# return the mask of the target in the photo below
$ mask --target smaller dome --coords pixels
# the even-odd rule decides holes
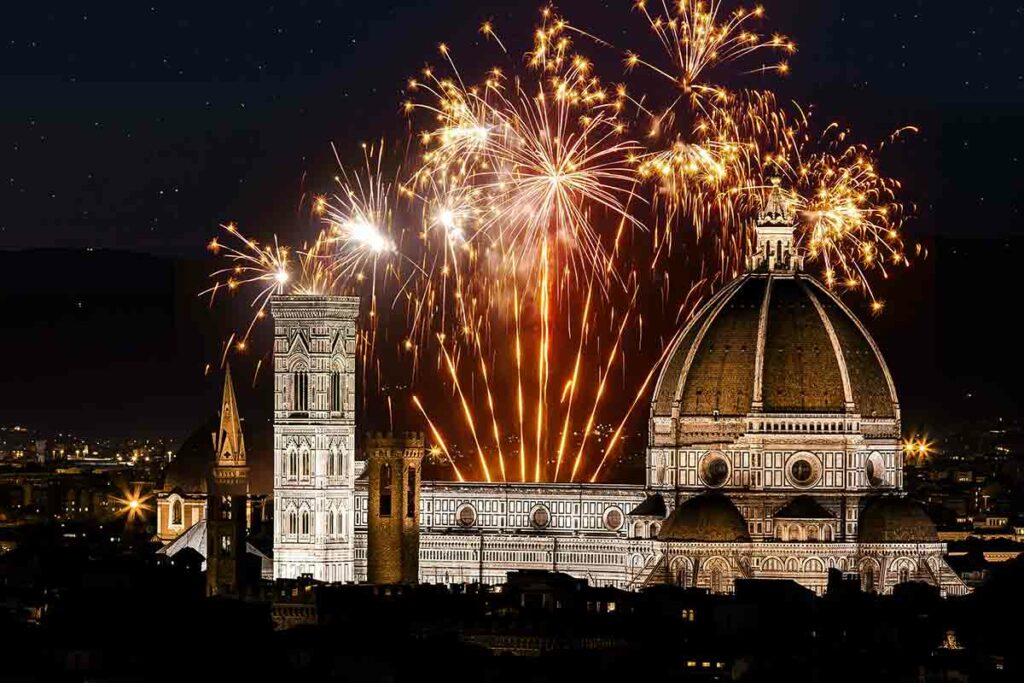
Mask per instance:
[[[938,542],[938,537],[936,527],[921,505],[906,497],[894,496],[880,496],[869,499],[860,515],[858,540],[863,543],[893,543]]]
[[[775,513],[774,518],[779,519],[833,519],[834,515],[826,509],[812,497],[807,495],[801,495],[793,499]]]
[[[161,490],[168,492],[178,489],[185,493],[206,493],[208,475],[215,458],[212,442],[212,434],[217,430],[217,422],[210,420],[194,431],[180,446],[174,458],[165,470]]]
[[[649,516],[658,517],[664,520],[667,510],[663,496],[658,492],[648,496],[639,504],[634,509],[627,514],[632,517]]]
[[[751,540],[745,519],[730,499],[724,495],[717,493],[704,493],[691,498],[676,507],[666,521],[657,537],[659,541],[734,542],[747,542]]]

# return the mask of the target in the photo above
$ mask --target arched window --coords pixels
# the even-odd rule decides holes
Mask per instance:
[[[312,470],[312,458],[310,452],[307,450],[303,450],[302,455],[302,476],[307,477],[311,476]]]
[[[179,526],[183,524],[183,508],[182,501],[175,499],[171,505],[171,525]]]
[[[301,535],[307,535],[310,533],[311,521],[311,513],[307,510],[303,510],[301,517]]]
[[[292,410],[301,412],[308,411],[309,407],[309,373],[304,370],[300,370],[293,373],[292,382],[292,388],[293,392],[292,401]]]
[[[345,535],[345,526],[343,512],[339,511],[337,515],[336,527],[338,535],[339,534]]]
[[[676,584],[682,587],[687,587],[687,568],[685,562],[680,562],[677,568],[676,577]]]
[[[710,573],[710,589],[712,593],[719,593],[723,592],[723,574],[721,568],[717,567],[713,567]]]
[[[898,575],[898,583],[907,583],[910,579],[910,572],[909,568],[905,564],[899,568]]]
[[[862,570],[862,578],[861,587],[863,592],[868,593],[874,592],[875,588],[874,570],[871,565],[867,565]]]
[[[286,474],[287,477],[294,478],[298,476],[298,453],[293,449],[288,452],[288,464]]]
[[[416,481],[417,473],[415,467],[410,467],[407,471],[406,490],[405,494],[406,498],[406,518],[415,518],[416,494]]]
[[[830,525],[824,525],[822,533],[822,540],[826,542],[832,542],[832,529]]]
[[[331,412],[342,412],[342,377],[340,371],[335,370],[331,373],[330,380],[330,408]]]
[[[326,472],[327,476],[332,477],[336,475],[335,464],[336,466],[336,458],[335,460],[336,449],[332,448],[332,450],[327,456],[327,461]]]
[[[379,507],[378,514],[382,517],[388,517],[391,515],[392,503],[392,470],[389,464],[385,463],[380,466],[379,497]]]
[[[640,521],[635,521],[633,528],[633,536],[636,538],[644,538],[644,524]]]
[[[328,535],[334,535],[335,531],[335,516],[331,513],[326,514],[326,523],[327,527],[326,531]]]
[[[297,512],[293,510],[289,512],[288,519],[288,523],[287,530],[289,534],[296,534],[298,530],[298,521]]]

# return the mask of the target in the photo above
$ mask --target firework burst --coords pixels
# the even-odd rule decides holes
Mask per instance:
[[[826,283],[865,291],[877,311],[881,306],[868,285],[870,271],[905,262],[900,230],[905,213],[897,181],[878,172],[878,148],[849,143],[837,127],[812,137],[810,117],[798,104],[780,104],[771,90],[731,89],[721,84],[728,73],[785,73],[795,46],[787,37],[755,31],[764,10],[728,10],[721,0],[637,3],[661,50],[658,58],[627,52],[626,67],[631,79],[647,72],[660,87],[634,97],[623,84],[608,86],[576,41],[605,50],[611,46],[545,8],[521,61],[488,20],[479,30],[506,63],[468,79],[446,44],[439,46],[442,69],[429,68],[408,83],[405,107],[418,146],[403,158],[404,174],[387,172],[383,144],[365,147],[362,166],[339,172],[336,189],[312,202],[317,236],[299,249],[259,244],[228,228],[231,245],[210,244],[230,261],[207,292],[254,288],[254,317],[235,347],[242,348],[273,294],[326,294],[369,293],[370,305],[359,337],[364,393],[386,395],[389,419],[394,408],[380,368],[402,366],[411,372],[411,405],[428,423],[437,456],[450,464],[456,476],[494,481],[595,480],[607,470],[672,341],[671,334],[644,341],[645,315],[677,328],[717,284],[739,273],[749,248],[752,223],[769,192],[784,192],[796,218],[797,240],[810,261],[821,263]],[[369,368],[376,368],[376,390],[366,378]],[[621,414],[608,417],[612,400]],[[694,249],[672,249],[677,240]]]

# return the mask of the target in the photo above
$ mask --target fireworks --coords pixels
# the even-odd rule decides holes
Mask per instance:
[[[381,368],[408,370],[414,395],[403,397],[427,422],[435,447],[459,479],[475,477],[489,481],[595,480],[606,471],[672,340],[664,335],[644,336],[645,321],[654,318],[675,329],[711,289],[740,271],[754,218],[777,179],[796,217],[797,244],[822,267],[825,283],[865,291],[874,310],[882,309],[868,282],[871,271],[906,262],[900,234],[904,213],[898,182],[878,172],[878,149],[849,143],[836,126],[813,136],[811,118],[798,104],[780,104],[771,90],[727,88],[725,67],[746,76],[785,73],[795,44],[783,35],[757,32],[765,11],[727,8],[720,0],[637,3],[660,49],[658,58],[627,52],[625,72],[631,79],[653,73],[654,89],[633,96],[624,84],[607,85],[583,47],[609,51],[611,46],[545,8],[521,61],[489,20],[479,30],[504,64],[472,73],[460,69],[450,46],[440,44],[441,69],[428,68],[407,84],[406,110],[415,144],[393,167],[382,143],[364,147],[363,165],[353,171],[341,163],[334,191],[312,200],[315,239],[299,248],[258,244],[227,225],[231,244],[210,243],[231,265],[215,272],[210,294],[254,287],[253,318],[235,346],[242,348],[273,294],[369,293],[369,312],[359,339],[366,394],[380,394],[394,408]],[[694,249],[672,249],[677,240]],[[365,375],[376,369],[376,387]]]
[[[886,276],[886,265],[897,266],[907,264],[900,231],[904,215],[903,205],[897,200],[900,182],[877,172],[877,150],[863,144],[845,144],[846,134],[833,124],[826,129],[824,142],[805,158],[791,162],[785,157],[774,157],[770,166],[780,173],[788,189],[788,198],[798,218],[797,245],[804,247],[808,258],[822,262],[824,282],[831,287],[839,284],[850,289],[863,289],[871,299],[873,311],[879,312],[884,304],[874,296],[866,271],[876,267]],[[905,128],[893,134],[891,140],[897,139],[904,131],[917,129]]]
[[[636,53],[629,53],[625,62],[631,67],[642,65],[668,79],[685,93],[691,93],[701,77],[714,67],[726,65],[758,52],[773,52],[788,55],[795,53],[795,44],[784,36],[777,34],[766,37],[746,27],[764,18],[764,9],[759,6],[752,10],[736,9],[731,12],[724,11],[721,0],[676,0],[673,13],[665,1],[657,3],[640,0],[635,5],[645,16],[671,62],[671,66],[660,67],[643,59]],[[752,71],[761,72],[773,71],[787,73],[790,66],[784,59],[772,64],[763,63]],[[648,8],[648,4],[660,6],[662,13],[652,13]]]
[[[235,345],[238,350],[244,350],[255,323],[265,316],[265,310],[273,295],[284,293],[292,279],[291,249],[279,244],[275,235],[273,245],[261,245],[256,241],[242,235],[233,223],[221,226],[233,240],[225,245],[215,237],[207,244],[211,253],[223,255],[232,265],[214,272],[211,276],[215,281],[213,286],[201,292],[200,296],[209,294],[212,302],[217,292],[223,287],[232,292],[246,285],[254,285],[257,291],[250,305],[255,312],[246,330],[241,336],[235,335]]]

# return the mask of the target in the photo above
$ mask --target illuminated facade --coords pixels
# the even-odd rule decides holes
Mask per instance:
[[[839,299],[802,271],[802,259],[793,244],[792,220],[777,189],[757,221],[757,248],[744,275],[729,283],[696,314],[668,354],[652,398],[644,484],[499,484],[423,482],[420,494],[419,579],[425,582],[501,582],[512,569],[560,570],[596,583],[634,589],[657,583],[672,583],[729,593],[736,578],[787,578],[821,592],[829,569],[858,574],[865,589],[887,593],[898,583],[917,579],[938,586],[947,594],[962,594],[968,589],[945,563],[934,525],[918,505],[904,497],[899,405],[889,370],[871,336]],[[313,552],[331,535],[324,516],[315,525],[290,537],[287,554],[275,556],[277,577],[311,573],[316,578],[333,579]],[[287,401],[293,390],[281,382],[304,357],[301,325],[293,332],[276,319],[277,413],[283,435],[291,432]],[[366,581],[368,486],[362,476],[337,491],[351,501],[353,570],[347,577]],[[307,500],[304,488],[276,488],[277,522],[301,500]],[[295,424],[308,432],[315,422],[312,412]],[[324,482],[321,469],[309,474],[310,482]],[[323,467],[325,451],[318,445],[317,467]],[[279,456],[289,447],[283,440],[275,445]],[[319,389],[309,400],[325,400]]]
[[[353,520],[355,493],[355,412],[356,323],[359,299],[348,297],[275,296],[271,308],[274,325],[274,578],[292,578],[306,573],[321,581],[346,581],[354,579],[355,538]]]

